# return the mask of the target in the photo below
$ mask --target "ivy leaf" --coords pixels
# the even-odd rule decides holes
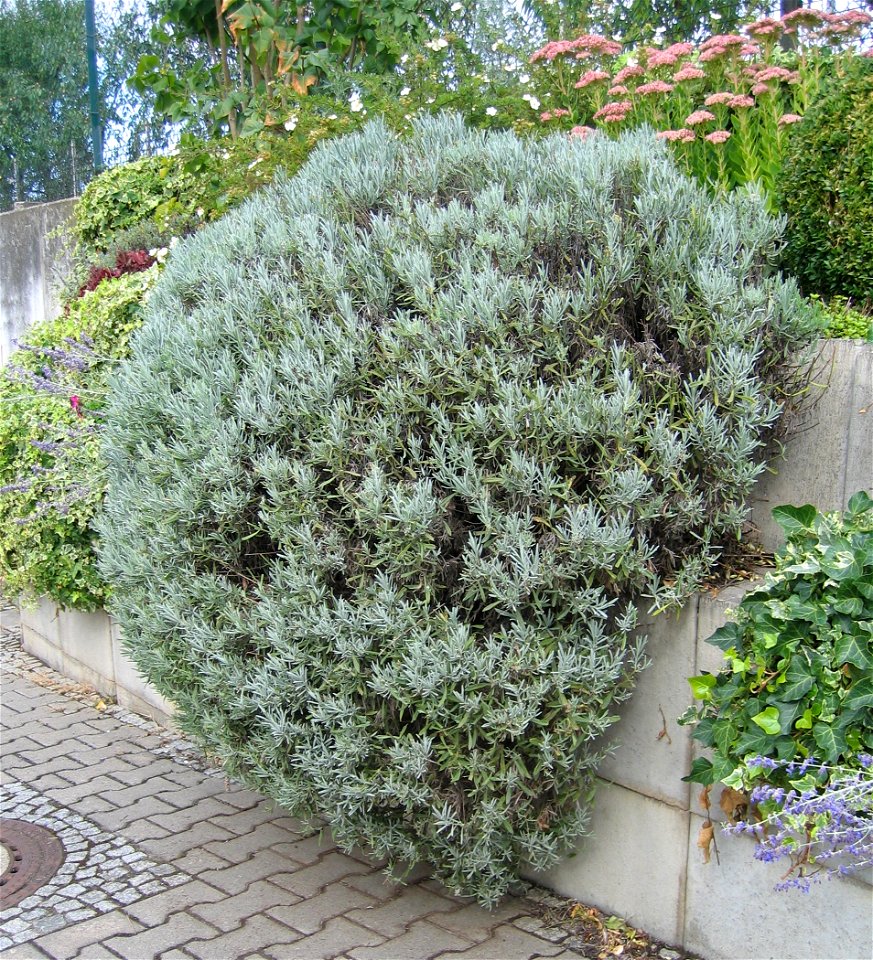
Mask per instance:
[[[808,504],[800,507],[789,506],[789,505],[777,507],[772,511],[772,517],[788,536],[794,533],[811,531],[813,523],[817,515],[817,509],[813,506]]]
[[[868,677],[856,682],[849,690],[842,703],[842,710],[857,710],[863,708],[869,708],[873,707],[873,679]]]
[[[705,641],[715,646],[725,652],[732,647],[739,650],[743,637],[743,630],[738,623],[729,623],[715,630],[713,634]]]
[[[690,773],[686,776],[682,778],[683,782],[696,782],[705,785],[709,785],[715,782],[713,775],[713,764],[708,758],[697,758],[693,761]]]
[[[829,724],[819,722],[813,725],[813,736],[822,753],[823,759],[829,763],[836,763],[847,749],[847,743],[841,732]]]
[[[786,701],[795,701],[800,699],[811,689],[815,682],[815,675],[809,665],[799,656],[794,656],[785,674],[785,684],[780,686],[778,690],[779,698]]]
[[[711,699],[712,693],[712,688],[716,686],[717,679],[715,675],[707,674],[688,678],[692,693],[695,699],[706,701]]]
[[[873,669],[873,658],[870,654],[870,643],[853,634],[841,634],[834,646],[834,655],[835,663],[841,664],[849,663],[863,670]]]
[[[862,513],[866,512],[873,509],[873,499],[864,491],[859,491],[852,496],[848,503],[848,512],[853,519],[858,519]]]
[[[751,718],[753,722],[759,726],[766,733],[772,736],[778,735],[781,731],[779,719],[779,712],[776,707],[770,706],[765,709]]]

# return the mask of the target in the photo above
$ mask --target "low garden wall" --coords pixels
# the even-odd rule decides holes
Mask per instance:
[[[123,651],[118,626],[105,612],[86,613],[60,608],[51,600],[42,597],[34,607],[21,607],[20,614],[23,647],[28,652],[72,680],[90,685],[105,696],[116,699],[121,706],[165,724],[171,723],[173,706],[144,680]]]
[[[695,842],[704,819],[698,800],[701,786],[682,782],[695,756],[689,728],[678,726],[676,719],[692,701],[686,677],[720,670],[721,651],[705,642],[751,585],[695,596],[678,616],[662,616],[641,626],[649,636],[648,653],[652,662],[641,677],[615,728],[621,746],[600,766],[601,779],[588,838],[581,840],[575,855],[545,874],[529,874],[530,878],[562,894],[620,916],[667,942],[679,944],[709,960],[724,958],[856,958],[873,954],[873,924],[871,920],[871,875],[823,882],[806,894],[796,890],[775,892],[786,864],[764,864],[753,859],[754,841],[716,833],[717,854],[706,864]],[[714,787],[711,817],[717,820],[719,787]]]

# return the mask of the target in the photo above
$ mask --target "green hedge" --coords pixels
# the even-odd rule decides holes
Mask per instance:
[[[795,129],[783,168],[780,207],[788,215],[787,246],[784,255],[785,264],[798,277],[806,293],[849,296],[860,304],[873,302],[873,59],[859,57],[832,79]]]

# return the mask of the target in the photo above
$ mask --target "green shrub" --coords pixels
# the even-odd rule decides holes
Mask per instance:
[[[716,200],[678,170],[650,133],[579,143],[560,136],[526,143],[513,135],[470,130],[454,117],[420,121],[406,141],[374,122],[358,134],[320,146],[295,179],[271,187],[182,244],[149,301],[147,319],[115,384],[107,423],[108,493],[101,529],[101,562],[131,654],[145,674],[179,706],[178,721],[231,771],[292,809],[323,814],[342,844],[362,843],[390,861],[430,861],[446,885],[490,903],[508,888],[523,861],[547,868],[583,830],[604,734],[643,661],[643,640],[631,636],[639,596],[660,608],[688,594],[737,531],[787,384],[786,366],[812,327],[796,287],[771,273],[779,227],[752,195]]]
[[[812,506],[775,508],[773,515],[786,533],[786,545],[777,557],[775,572],[767,575],[762,586],[744,595],[733,622],[717,630],[709,640],[725,652],[726,664],[721,673],[690,678],[692,689],[701,706],[688,712],[684,721],[697,723],[693,736],[712,751],[712,758],[696,759],[689,779],[702,783],[728,782],[734,786],[744,786],[759,776],[790,788],[791,769],[753,764],[758,757],[788,762],[813,757],[821,763],[859,768],[858,755],[873,750],[873,502],[869,496],[860,492],[852,498],[847,511],[821,514]]]
[[[873,124],[873,59],[859,58],[829,84],[795,129],[784,166],[780,204],[788,219],[785,265],[798,277],[804,290],[827,295],[845,295],[861,303],[873,301]]]
[[[810,298],[821,309],[821,318],[823,329],[823,336],[830,338],[857,339],[873,341],[873,315],[854,308],[845,297],[831,297],[827,302],[823,302],[815,295]]]
[[[89,610],[99,608],[105,601],[105,585],[95,566],[93,520],[102,500],[104,485],[98,431],[108,372],[116,361],[126,355],[130,333],[140,323],[142,298],[155,281],[156,267],[146,271],[103,281],[98,288],[70,304],[66,315],[31,328],[0,379],[0,581],[7,596],[49,596],[63,606]]]

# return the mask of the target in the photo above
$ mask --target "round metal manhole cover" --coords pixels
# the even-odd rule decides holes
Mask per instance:
[[[0,906],[4,909],[14,906],[49,881],[64,862],[65,852],[60,839],[51,831],[44,827],[29,822],[10,819],[0,819]]]

